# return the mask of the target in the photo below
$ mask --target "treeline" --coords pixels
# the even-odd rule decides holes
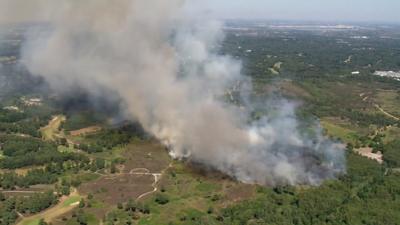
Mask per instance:
[[[358,111],[348,110],[350,111],[346,111],[341,115],[343,116],[350,119],[351,121],[355,121],[360,125],[366,127],[372,124],[376,125],[380,127],[385,127],[391,125],[396,124],[397,121],[394,119],[386,116],[382,114],[374,113],[375,114],[365,113]]]
[[[15,207],[18,212],[25,214],[32,214],[40,212],[44,210],[57,203],[58,199],[56,195],[51,191],[47,191],[49,192],[41,193],[36,193],[30,197],[26,198],[14,198],[15,200]]]
[[[0,105],[0,132],[11,134],[24,134],[29,135],[35,137],[41,137],[39,129],[47,124],[51,117],[52,110],[45,107],[27,108],[20,107],[26,111],[17,111],[5,109]]]
[[[86,152],[91,153],[102,152],[106,150],[110,150],[115,147],[129,143],[132,137],[133,137],[132,134],[123,131],[117,130],[106,130],[102,131],[98,132],[100,133],[90,135],[87,137],[88,143],[83,143],[76,147]]]
[[[26,175],[19,175],[14,172],[4,173],[5,174],[0,174],[0,187],[5,190],[15,189],[17,187],[24,188],[28,188],[32,185],[43,184],[52,184],[57,182],[58,180],[58,175],[55,173],[46,169],[35,169],[28,171]]]
[[[0,168],[8,169],[12,169],[24,167],[31,166],[45,165],[49,163],[61,163],[67,161],[74,161],[78,162],[83,161],[88,161],[87,157],[81,154],[69,152],[59,152],[55,143],[45,142],[40,139],[33,138],[29,137],[24,137],[9,135],[0,135],[0,141],[1,149],[3,152],[4,158],[0,160]]]
[[[110,150],[115,147],[125,145],[129,143],[133,138],[145,139],[147,136],[146,132],[143,129],[139,124],[131,124],[120,127],[121,128],[107,129],[103,130],[95,134],[88,135],[86,138],[86,142],[80,144],[76,147],[86,152],[91,153],[102,152],[108,150]]]
[[[27,118],[27,117],[26,113],[22,112],[15,111],[4,109],[3,106],[0,105],[0,122],[7,123],[14,123],[22,120]]]
[[[28,214],[32,214],[40,212],[50,207],[58,202],[57,196],[51,191],[43,193],[37,193],[29,197],[13,197],[5,198],[3,194],[0,194],[0,224],[4,225],[8,225],[15,224],[15,222],[18,218],[18,213]]]
[[[36,122],[31,120],[24,120],[26,121],[22,121],[15,123],[6,123],[0,122],[0,132],[6,133],[9,134],[24,134],[39,138],[41,137],[41,133],[39,131],[40,126],[41,128],[41,123]]]

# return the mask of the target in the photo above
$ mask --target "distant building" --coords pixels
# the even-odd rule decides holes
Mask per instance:
[[[392,78],[396,80],[400,81],[400,70],[399,72],[389,71],[376,71],[374,74],[374,75],[383,77],[387,77]]]

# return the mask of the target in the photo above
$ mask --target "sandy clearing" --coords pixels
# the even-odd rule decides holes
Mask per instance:
[[[62,115],[56,115],[58,116],[54,116],[47,126],[44,127],[40,129],[41,132],[44,140],[55,140],[55,137],[63,121],[64,122],[66,119],[66,117]]]
[[[383,155],[380,151],[376,153],[373,153],[373,149],[368,147],[364,148],[356,149],[354,151],[362,156],[366,157],[370,159],[375,160],[380,164],[384,163],[383,162]]]

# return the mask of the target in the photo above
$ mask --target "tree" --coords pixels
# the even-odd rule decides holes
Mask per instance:
[[[168,203],[169,201],[168,197],[166,195],[162,194],[157,194],[155,199],[155,203],[156,202],[161,205],[164,205]]]
[[[110,168],[110,173],[114,174],[118,172],[116,166],[114,162],[112,162]]]
[[[79,208],[84,208],[85,206],[85,202],[83,198],[82,198],[80,202],[79,203]]]
[[[96,161],[96,165],[97,169],[99,169],[100,170],[105,168],[105,160],[100,158],[97,158]]]
[[[4,192],[0,192],[0,201],[2,202],[6,200],[6,198],[4,194],[2,193]]]

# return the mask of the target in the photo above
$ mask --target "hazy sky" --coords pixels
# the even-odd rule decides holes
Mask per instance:
[[[400,23],[400,0],[184,0],[188,3],[189,13],[199,13],[202,18],[205,11],[209,16],[221,19],[232,18],[263,19],[292,20],[338,21],[353,22],[351,21],[384,22]],[[0,22],[11,22],[29,20],[38,20],[46,18],[52,13],[52,10],[46,10],[39,6],[50,5],[45,3],[54,3],[54,5],[58,2],[69,1],[71,0],[0,0]],[[141,2],[146,0],[137,0]],[[159,0],[163,2],[168,0]]]
[[[346,21],[377,21],[400,22],[400,0],[200,0],[203,5],[205,1],[207,9],[213,16],[224,18],[250,18],[273,19],[302,20]]]

